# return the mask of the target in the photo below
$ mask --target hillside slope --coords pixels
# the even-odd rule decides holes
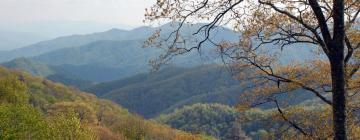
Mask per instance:
[[[155,120],[162,123],[167,124],[175,128],[189,132],[196,133],[203,133],[225,140],[234,138],[234,136],[243,136],[240,138],[244,139],[246,138],[245,133],[241,129],[236,132],[233,130],[239,126],[235,123],[236,119],[239,114],[236,109],[225,105],[217,104],[195,104],[190,106],[186,106],[182,108],[180,108],[169,114],[159,116]]]
[[[93,84],[93,82],[79,78],[79,77],[72,73],[72,71],[65,69],[69,69],[69,68],[65,66],[61,66],[57,67],[47,65],[43,63],[35,61],[30,59],[24,58],[18,58],[11,61],[4,63],[0,64],[0,65],[10,69],[27,72],[34,76],[40,76],[53,81],[62,83],[68,86],[71,86],[76,87],[80,89],[88,87]]]
[[[142,74],[132,77],[116,81],[99,84],[85,90],[93,93],[102,98],[110,99],[136,113],[148,118],[156,116],[165,111],[168,112],[175,108],[190,104],[202,102],[207,103],[221,103],[230,105],[234,105],[238,100],[238,96],[241,91],[239,82],[233,79],[226,69],[217,65],[209,65],[193,68],[184,68],[172,67],[150,74]]]
[[[225,67],[218,65],[204,65],[199,67],[189,68],[183,68],[174,66],[166,68],[157,72],[145,74],[141,74],[127,78],[115,81],[97,84],[85,89],[84,90],[94,94],[101,98],[109,99],[127,108],[132,112],[136,113],[146,118],[152,118],[165,113],[169,113],[178,108],[188,105],[192,105],[198,103],[203,103],[207,104],[216,103],[232,106],[240,102],[240,94],[243,93],[244,86],[248,87],[252,85],[251,80],[239,81],[234,79],[233,75]],[[286,95],[275,95],[279,99],[284,100],[284,102],[280,102],[279,104],[286,106],[299,104],[308,99],[314,98],[314,95],[306,91],[300,89],[292,92]],[[276,107],[272,104],[258,106],[264,109]]]
[[[73,139],[99,139],[138,140],[142,139],[157,140],[160,138],[181,140],[196,139],[208,139],[203,136],[197,135],[191,135],[141,118],[133,115],[123,108],[107,100],[99,99],[93,95],[85,93],[80,91],[42,78],[30,76],[29,74],[16,71],[11,71],[0,66],[0,113],[2,123],[0,129],[5,125],[13,126],[1,132],[6,134],[0,136],[0,138],[7,138],[11,137],[15,139],[22,139],[26,136],[26,139],[52,139],[60,139],[64,138]],[[15,123],[6,118],[13,116],[17,116]],[[43,126],[35,125],[32,123],[51,123]],[[14,112],[13,109],[18,110],[24,109],[24,114],[21,112]],[[18,129],[26,126],[34,126],[23,130]],[[17,122],[23,122],[24,126],[20,126]],[[27,133],[31,133],[35,135],[25,135]],[[51,134],[52,135],[38,135],[40,134]],[[38,133],[41,131],[46,131],[48,132]],[[57,135],[62,137],[55,138]],[[79,123],[82,125],[77,125]]]

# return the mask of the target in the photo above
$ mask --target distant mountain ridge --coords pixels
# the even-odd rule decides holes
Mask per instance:
[[[46,41],[44,41],[18,49],[7,51],[0,51],[0,61],[8,61],[15,58],[20,57],[31,57],[46,53],[60,49],[64,48],[75,47],[88,44],[89,43],[102,40],[128,40],[127,31],[118,29],[113,29],[108,31],[99,33],[95,33],[86,35],[76,35],[61,37]],[[132,36],[136,38],[133,39],[139,39],[138,36]]]
[[[132,76],[141,73],[148,72],[151,68],[148,63],[152,58],[156,58],[165,51],[163,50],[155,48],[143,47],[145,40],[156,31],[161,29],[162,33],[161,37],[167,37],[167,35],[175,29],[174,23],[169,23],[162,26],[153,28],[144,26],[131,30],[112,29],[105,32],[96,33],[85,35],[77,35],[62,37],[53,40],[45,41],[12,51],[0,52],[0,62],[2,61],[20,57],[24,57],[37,63],[41,63],[50,67],[64,71],[61,75],[66,75],[64,72],[70,73],[84,80],[95,82],[103,82],[110,81]],[[191,67],[213,63],[217,60],[206,54],[214,49],[210,42],[206,44],[207,49],[202,49],[202,52],[206,52],[201,56],[196,52],[194,52],[174,58],[171,63],[183,67]],[[234,31],[220,27],[217,32],[212,35],[214,41],[221,41],[227,39],[234,40],[239,38]],[[191,25],[185,24],[182,32],[184,36],[192,34],[196,28],[204,24],[199,24]],[[193,36],[196,38],[201,39],[201,36]],[[45,76],[43,75],[36,74],[40,76]],[[195,44],[187,44],[191,45]]]
[[[19,57],[31,57],[43,54],[65,48],[69,48],[82,46],[90,43],[103,40],[114,41],[137,40],[140,42],[142,42],[149,37],[158,30],[161,29],[164,36],[169,33],[176,29],[173,23],[169,23],[159,27],[146,27],[146,26],[133,29],[134,30],[129,30],[113,29],[103,32],[96,33],[83,35],[75,35],[60,37],[50,40],[37,43],[17,49],[8,51],[0,51],[0,62],[4,62]],[[231,39],[230,38],[234,39],[239,37],[230,37],[236,33],[226,28],[220,28],[224,33],[220,36],[215,38]],[[196,28],[203,24],[196,24],[194,25],[185,25],[184,28],[183,33],[187,34],[191,34]],[[218,34],[222,34],[219,32],[215,33]]]

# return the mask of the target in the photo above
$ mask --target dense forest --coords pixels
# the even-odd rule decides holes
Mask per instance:
[[[162,115],[156,118],[157,121],[167,124],[175,128],[186,131],[198,133],[202,133],[213,136],[218,138],[225,139],[225,138],[230,139],[234,137],[233,130],[236,126],[235,125],[235,120],[238,115],[238,113],[235,109],[228,106],[223,105],[219,104],[195,104],[191,106],[186,106],[180,109],[178,109],[171,113],[170,114]],[[242,132],[242,135],[245,135],[245,132]]]

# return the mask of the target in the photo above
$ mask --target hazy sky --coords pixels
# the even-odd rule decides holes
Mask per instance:
[[[156,2],[156,0],[0,0],[0,22],[5,23],[21,23],[49,21],[88,21],[104,23],[115,24],[120,24],[132,26],[139,26],[143,24],[142,22],[145,8],[151,6],[152,3]]]

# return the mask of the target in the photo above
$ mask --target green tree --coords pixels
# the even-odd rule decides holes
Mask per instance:
[[[41,140],[43,139],[47,139],[46,133],[47,131],[47,125],[43,117],[39,111],[30,106],[26,105],[0,105],[0,139],[10,140],[13,139],[24,139],[22,140],[37,139]]]
[[[79,118],[81,122],[81,123],[85,123],[94,124],[97,122],[97,118],[96,113],[88,104],[80,102],[60,102],[52,105],[48,108],[47,112],[52,115],[61,113],[62,114],[70,114],[75,113],[78,119]]]
[[[81,122],[77,115],[74,112],[72,113],[63,114],[63,113],[54,114],[46,119],[49,126],[49,130],[48,132],[50,136],[50,139],[60,140],[64,139],[69,140],[89,140],[96,139],[97,137],[90,128],[91,127],[84,125],[86,124],[81,124]]]
[[[26,92],[27,91],[27,87],[25,83],[19,80],[17,76],[10,74],[9,76],[3,77],[0,78],[0,104],[8,104],[6,103],[15,104],[25,104],[28,102],[29,96]]]

